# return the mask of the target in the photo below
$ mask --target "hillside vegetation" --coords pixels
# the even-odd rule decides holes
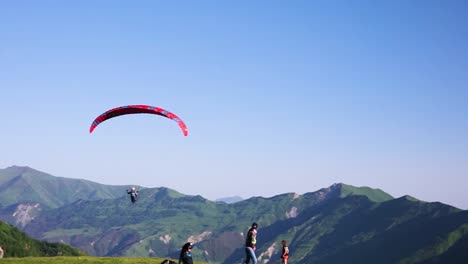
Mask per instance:
[[[1,206],[5,207],[16,204],[20,202],[33,202],[38,203],[45,208],[56,208],[78,200],[87,200],[114,199],[120,197],[125,196],[125,191],[130,186],[117,186],[105,185],[81,179],[72,179],[61,177],[56,177],[49,174],[38,171],[28,167],[13,166],[2,170],[0,168],[0,200]]]
[[[338,183],[326,188],[304,194],[286,193],[267,198],[255,197],[230,204],[223,202],[210,201],[200,196],[185,195],[167,188],[148,188],[141,190],[139,200],[133,205],[126,196],[101,199],[79,199],[69,197],[65,205],[53,208],[42,207],[41,199],[34,201],[23,201],[19,199],[0,210],[0,218],[20,228],[34,238],[51,242],[62,242],[80,249],[93,256],[112,257],[164,257],[177,258],[181,247],[187,241],[194,242],[193,259],[213,263],[240,263],[245,256],[244,247],[244,235],[253,222],[258,222],[257,253],[260,263],[273,263],[279,260],[282,239],[288,240],[291,251],[290,262],[300,264],[321,263],[325,264],[358,263],[468,263],[468,212],[440,203],[431,203],[422,201],[407,195],[395,199],[381,190]],[[37,179],[28,181],[32,190],[37,190],[46,180],[41,178],[43,174],[29,176]],[[14,192],[18,185],[3,186]],[[106,188],[100,185],[90,185],[89,193],[94,188]],[[46,181],[55,181],[54,177],[49,175]],[[0,170],[0,178],[6,173]]]
[[[4,251],[4,258],[13,257],[40,256],[82,256],[87,254],[77,249],[62,243],[51,243],[44,241],[40,241],[29,237],[18,229],[0,221],[0,244]]]

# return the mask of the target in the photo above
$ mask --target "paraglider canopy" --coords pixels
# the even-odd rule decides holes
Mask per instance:
[[[109,110],[98,116],[92,123],[88,132],[92,133],[97,126],[101,123],[107,120],[118,116],[130,114],[153,114],[162,116],[170,119],[176,122],[179,126],[184,136],[188,136],[188,131],[187,127],[183,121],[176,115],[164,109],[158,107],[146,105],[129,105],[125,106],[120,106]]]

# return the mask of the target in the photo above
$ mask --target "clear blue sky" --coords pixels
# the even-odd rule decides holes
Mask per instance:
[[[151,187],[165,186],[186,194],[199,194],[209,199],[238,195],[243,197],[260,196],[268,197],[288,192],[305,193],[339,182],[382,189],[395,197],[407,194],[426,201],[439,201],[468,210],[468,5],[466,1],[389,0],[385,1],[40,1],[6,0],[0,2],[0,169],[14,165],[27,166],[58,176],[85,179],[106,184],[135,184]],[[179,115],[189,127],[189,137],[183,137],[175,122],[158,116],[138,115],[119,117],[102,124],[90,135],[88,130],[93,119],[110,108],[128,104],[147,104],[162,107]]]

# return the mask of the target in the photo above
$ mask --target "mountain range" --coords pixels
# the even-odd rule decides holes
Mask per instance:
[[[356,187],[340,183],[304,194],[286,193],[267,198],[254,197],[232,203],[208,200],[198,195],[185,195],[168,188],[142,188],[138,202],[132,205],[124,192],[127,186],[110,186],[83,180],[58,177],[26,167],[15,166],[0,170],[0,219],[17,227],[33,238],[68,244],[96,256],[153,256],[177,258],[181,245],[188,241],[194,243],[194,259],[211,263],[241,263],[245,253],[243,247],[246,231],[253,222],[258,223],[257,254],[260,263],[274,263],[280,261],[281,240],[287,240],[291,252],[290,263],[468,263],[468,212],[439,202],[428,203],[409,196],[395,198],[381,190],[367,187]]]

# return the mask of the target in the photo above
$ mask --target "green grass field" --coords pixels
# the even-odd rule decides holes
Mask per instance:
[[[82,256],[78,257],[37,257],[15,258],[6,258],[0,259],[0,263],[14,263],[37,264],[76,264],[80,263],[93,264],[115,264],[113,263],[122,264],[139,264],[150,263],[159,264],[165,259],[157,258],[149,258],[127,257],[97,257]],[[207,264],[204,262],[199,262],[195,261],[194,264]],[[178,261],[173,259],[173,261]]]

